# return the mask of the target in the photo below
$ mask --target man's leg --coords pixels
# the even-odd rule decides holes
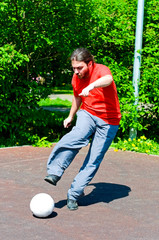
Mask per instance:
[[[49,175],[55,175],[61,177],[64,172],[64,171],[70,164],[74,158],[81,148],[87,145],[91,136],[95,130],[96,126],[94,121],[93,118],[85,111],[81,110],[77,113],[77,117],[76,126],[57,143],[52,152],[48,160],[47,166],[47,170]]]
[[[102,120],[98,118],[97,120],[97,124],[96,131],[95,133],[88,153],[82,167],[77,175],[74,179],[73,184],[72,182],[71,187],[68,192],[68,199],[71,199],[76,201],[83,193],[84,189],[92,179],[96,173],[103,159],[104,155],[108,149],[117,132],[118,128],[118,126],[111,125],[107,124]]]

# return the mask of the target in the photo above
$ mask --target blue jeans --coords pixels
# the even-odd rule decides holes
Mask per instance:
[[[101,119],[91,114],[84,110],[79,110],[77,113],[77,119],[76,124],[69,133],[63,136],[59,142],[57,143],[49,157],[47,164],[47,168],[48,174],[52,174],[56,175],[60,177],[62,176],[65,170],[70,164],[73,160],[81,148],[88,145],[91,137],[92,139],[89,150],[82,167],[77,175],[74,179],[68,192],[68,198],[74,200],[78,200],[79,197],[83,195],[84,188],[85,188],[95,175],[102,161],[104,156],[116,134],[118,130],[119,125],[112,125],[108,124]]]

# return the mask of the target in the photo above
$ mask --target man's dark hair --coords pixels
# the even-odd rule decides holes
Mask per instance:
[[[71,61],[75,60],[76,61],[82,61],[86,63],[87,65],[91,60],[94,64],[94,58],[93,56],[87,49],[83,48],[77,48],[72,54],[70,60],[71,58]]]

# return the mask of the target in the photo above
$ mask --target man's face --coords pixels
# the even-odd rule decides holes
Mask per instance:
[[[89,77],[89,71],[91,70],[89,70],[92,65],[92,62],[89,62],[87,65],[85,62],[81,61],[77,61],[73,60],[72,63],[73,70],[74,72],[80,79],[87,78]]]

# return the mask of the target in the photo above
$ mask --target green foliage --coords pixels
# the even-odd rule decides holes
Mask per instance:
[[[119,149],[123,151],[133,151],[143,153],[150,154],[159,155],[159,144],[153,140],[148,139],[144,136],[142,136],[139,138],[131,140],[130,138],[127,140],[123,140],[119,138],[117,143],[112,143],[111,147],[115,148],[114,151],[117,151]]]
[[[158,105],[159,97],[159,63],[158,59],[159,35],[158,27],[159,15],[159,8],[157,7],[158,1],[156,0],[150,0],[146,1],[144,10],[145,14],[144,21],[142,59],[141,78],[139,88],[139,104],[136,109],[134,105],[134,90],[132,86],[133,59],[134,53],[135,35],[137,7],[137,2],[132,2],[123,0],[121,1],[115,1],[104,0],[102,1],[95,1],[96,9],[91,16],[93,16],[92,20],[94,24],[94,30],[91,35],[92,41],[91,47],[98,62],[104,63],[109,66],[113,74],[117,87],[121,108],[122,118],[118,135],[121,137],[128,137],[130,127],[135,127],[138,131],[139,137],[143,134],[149,136],[150,131],[152,140],[157,134],[157,139],[159,140],[157,132],[159,132],[159,125],[157,124],[159,116],[159,103]]]
[[[76,2],[72,0],[48,1],[44,0],[38,1],[34,1],[30,0],[26,1],[21,0],[15,1],[6,0],[5,3],[0,5],[2,10],[0,14],[0,20],[2,27],[0,30],[0,41],[2,45],[8,43],[8,42],[16,45],[16,49],[20,50],[28,56],[29,62],[27,65],[26,73],[27,77],[37,75],[39,74],[45,78],[47,78],[47,73],[49,73],[51,77],[51,82],[54,77],[53,84],[58,86],[63,80],[65,77],[65,83],[71,81],[68,77],[69,73],[70,64],[68,60],[68,56],[75,47],[82,45],[86,45],[85,40],[89,33],[89,24],[91,16],[91,1],[79,0]],[[84,22],[86,27],[82,27]]]
[[[41,138],[36,134],[37,135],[33,135],[30,139],[33,143],[32,145],[35,147],[51,147],[52,145],[52,143],[47,140],[47,137],[43,137]]]
[[[7,44],[0,48],[0,63],[1,67],[0,76],[0,93],[1,91],[0,100],[1,106],[0,111],[1,115],[0,122],[0,131],[4,137],[8,136],[12,139],[16,137],[21,130],[23,131],[28,123],[28,121],[32,121],[32,116],[34,109],[38,106],[37,102],[41,98],[39,97],[47,95],[46,89],[43,89],[43,87],[38,85],[35,81],[31,82],[32,81],[26,79],[25,76],[24,71],[22,70],[24,66],[29,60],[26,54],[22,54],[21,51],[17,51],[13,45]]]
[[[159,109],[158,101],[159,93],[159,67],[158,56],[159,31],[158,27],[159,15],[158,0],[146,0],[145,7],[142,59],[139,99],[139,104],[136,109],[134,105],[134,97],[132,83],[133,62],[135,38],[137,5],[137,1],[119,0],[80,0],[76,1],[70,0],[48,1],[44,0],[36,1],[30,0],[26,1],[22,0],[14,1],[6,0],[0,3],[0,101],[0,132],[2,141],[6,140],[6,144],[16,144],[16,142],[27,143],[31,136],[35,136],[38,143],[38,138],[47,137],[42,129],[48,132],[49,127],[58,129],[54,116],[49,116],[52,122],[51,127],[47,117],[50,113],[45,113],[37,110],[39,100],[46,97],[52,91],[52,87],[70,88],[72,73],[70,66],[69,56],[74,49],[78,47],[86,47],[91,50],[97,62],[105,64],[111,69],[118,91],[119,99],[121,107],[122,117],[118,136],[122,138],[128,138],[130,126],[137,128],[139,137],[142,135],[149,136],[153,139],[159,131],[158,119]],[[40,85],[37,81],[37,76],[42,76],[45,80],[45,85]],[[59,134],[55,132],[49,138],[58,139]],[[60,124],[59,132],[62,129]],[[47,141],[44,138],[42,142]]]
[[[159,46],[159,24],[158,26],[159,18],[159,9],[157,6],[158,1],[146,1],[145,17],[143,45],[142,62],[141,72],[140,89],[140,110],[141,124],[146,126],[152,136],[158,135],[159,129],[158,121],[159,117],[159,60],[159,54],[158,50]]]
[[[69,131],[70,131],[70,128],[68,129],[63,128],[63,122],[66,117],[67,117],[68,113],[64,112],[52,112],[44,110],[40,108],[41,109],[36,109],[30,113],[30,117],[28,114],[27,120],[25,124],[22,124],[16,129],[15,134],[9,135],[7,135],[0,137],[0,147],[4,146],[27,145],[29,144],[34,145],[41,145],[43,146],[44,144],[48,145],[50,141],[50,143],[58,141],[61,137]]]

